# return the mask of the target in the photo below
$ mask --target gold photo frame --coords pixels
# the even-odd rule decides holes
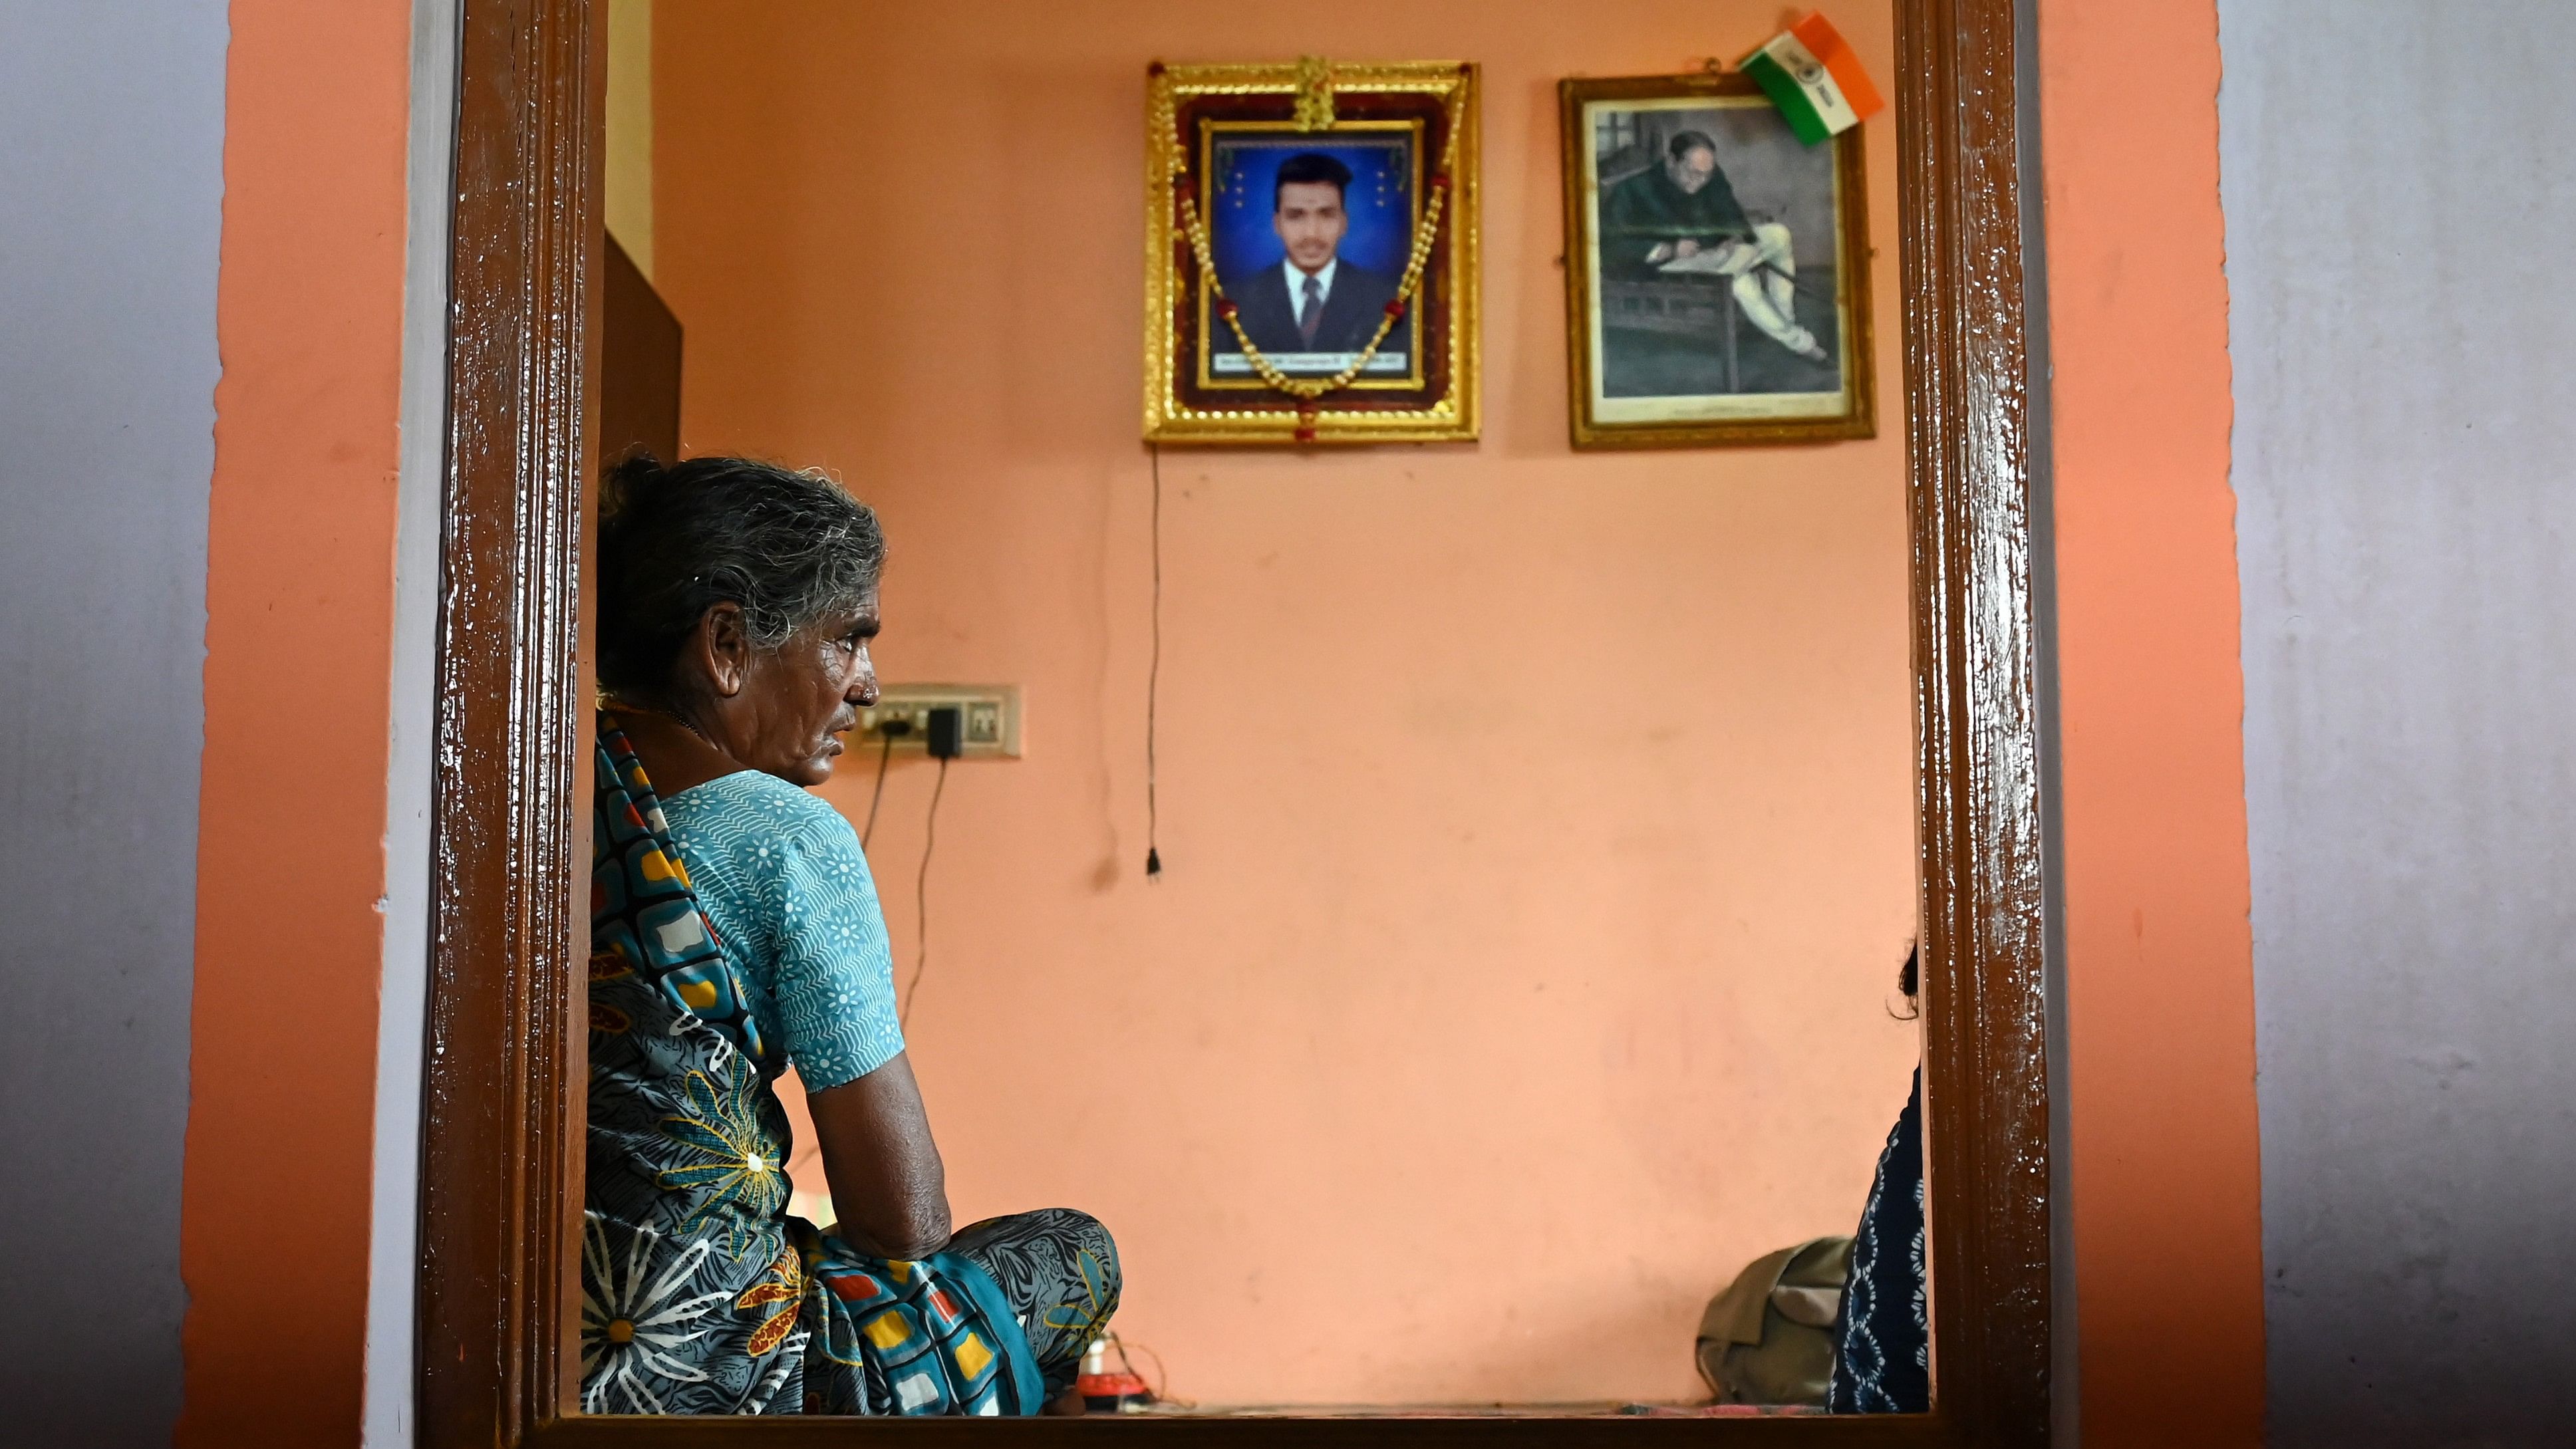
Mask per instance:
[[[1868,438],[1876,434],[1866,181],[1860,128],[1811,147],[1798,140],[1774,105],[1748,77],[1724,74],[1561,81],[1571,440],[1576,449],[1758,445]]]
[[[1343,64],[1310,57],[1296,62],[1148,67],[1146,169],[1145,385],[1143,435],[1150,442],[1287,445],[1474,440],[1479,434],[1478,115],[1475,67],[1453,62]]]

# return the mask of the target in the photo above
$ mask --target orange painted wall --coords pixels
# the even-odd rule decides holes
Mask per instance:
[[[2231,401],[2215,99],[2220,70],[2215,8],[2208,0],[2140,5],[2042,0],[2040,41],[2052,346],[2074,1234],[2080,1303],[2083,1429],[2087,1446],[2251,1444],[2261,1440],[2263,1391],[2260,1206],[2234,497],[2228,480]]]
[[[930,212],[872,238],[861,256],[925,255],[924,243],[971,247],[1019,308],[1070,295],[1116,366],[1077,370],[1063,397],[1006,407],[1047,364],[999,338],[927,331],[932,300],[898,289],[856,318],[818,238],[767,234],[747,219],[721,255],[786,273],[771,312],[691,322],[698,355],[731,347],[731,392],[699,390],[698,446],[761,446],[834,463],[886,503],[897,534],[898,675],[1016,676],[1033,686],[1032,759],[952,778],[935,878],[936,959],[917,1031],[965,1209],[1080,1198],[1142,1243],[1166,1223],[1231,1230],[1248,1205],[1315,1195],[1288,1169],[1225,1180],[1206,1170],[1217,1142],[1165,1131],[1199,1088],[1241,1110],[1230,1129],[1266,1142],[1344,1106],[1262,1061],[1250,1088],[1131,1066],[1134,1042],[1161,1032],[1221,1029],[1156,987],[1252,974],[1246,963],[1330,972],[1336,991],[1370,962],[1328,958],[1323,940],[1400,941],[1431,899],[1401,847],[1475,851],[1480,841],[1369,843],[1309,796],[1373,750],[1361,817],[1424,803],[1426,769],[1469,755],[1432,804],[1468,812],[1506,796],[1519,816],[1556,826],[1564,844],[1497,862],[1576,870],[1654,844],[1609,772],[1566,780],[1590,756],[1522,749],[1529,715],[1558,719],[1617,672],[1555,618],[1612,606],[1559,590],[1493,610],[1501,586],[1466,579],[1439,621],[1441,646],[1507,636],[1530,663],[1485,677],[1433,672],[1413,687],[1418,622],[1373,582],[1432,548],[1371,514],[1394,494],[1508,517],[1522,577],[1564,554],[1635,540],[1611,515],[1648,505],[1699,533],[1816,538],[1902,527],[1892,485],[1802,487],[1749,471],[1802,455],[1697,454],[1576,463],[1562,452],[1551,96],[1559,69],[1633,73],[1732,45],[1702,6],[1515,17],[1508,36],[1476,14],[1428,6],[1371,13],[1378,53],[1469,54],[1488,60],[1491,429],[1481,448],[1323,459],[1175,456],[1169,501],[1165,886],[1136,881],[1143,473],[1126,421],[1135,396],[1131,310],[1027,284],[1006,266],[1044,227],[981,235],[934,225],[977,218],[943,186],[896,193]],[[378,939],[407,5],[238,0],[233,7],[197,991],[182,1265],[192,1294],[183,1439],[188,1443],[355,1442]],[[2210,6],[2041,5],[2054,346],[2079,1275],[2089,1443],[2247,1443],[2259,1437],[2260,1307]],[[1177,8],[1152,34],[985,34],[988,67],[964,88],[865,71],[882,88],[857,100],[870,135],[905,136],[903,107],[958,116],[971,159],[996,154],[991,132],[1022,127],[1033,164],[1091,145],[1066,127],[1133,148],[1136,55],[1289,54],[1312,43],[1285,20],[1238,12],[1222,42]],[[1135,286],[1135,167],[1015,170],[1109,289]],[[1135,1264],[1141,1280],[1192,1281],[1226,1311],[1280,1303],[1280,1286],[1348,1247],[1365,1198],[1251,1261]],[[1507,1155],[1528,1177],[1564,1176],[1553,1112],[1434,1126],[1400,1145],[1428,1150],[1404,1172],[1436,1188],[1442,1176]],[[999,1037],[1019,1111],[971,1102],[965,1024],[951,1013],[980,972],[1021,992]],[[845,219],[858,182],[938,179],[931,163],[740,157]],[[1241,865],[1276,835],[1284,889],[1345,905],[1300,936],[1263,942]],[[1506,1276],[1532,1263],[1578,1257],[1635,1303],[1620,1256],[1573,1220],[1530,1224],[1517,1256],[1461,1271]],[[918,767],[891,786],[886,890],[899,942],[908,945],[910,838],[927,791]],[[1428,1009],[1389,1024],[1293,1011],[1274,993],[1271,1026],[1325,1042],[1346,1035],[1397,1060]],[[1697,928],[1641,909],[1635,880],[1604,896],[1598,941],[1647,944]],[[1776,639],[1703,639],[1712,674],[1796,680]],[[1104,1175],[1095,1143],[1139,1142],[1189,1169],[1182,1191]],[[1815,854],[1787,786],[1739,799],[1776,851]],[[1299,767],[1231,810],[1213,797],[1255,747]],[[1623,619],[1638,629],[1693,581],[1610,579]],[[919,353],[915,372],[854,390],[836,347]],[[1334,723],[1336,697],[1390,733],[1453,729],[1438,749],[1372,741]],[[979,586],[1023,589],[1062,620],[968,610]],[[1697,1052],[1707,1012],[1637,1038],[1641,1055]],[[1528,1027],[1499,997],[1461,1019],[1500,1044]],[[949,489],[1002,524],[969,538],[931,506]],[[1386,606],[1352,631],[1347,599],[1310,624],[1316,582]],[[1470,1081],[1522,1112],[1514,1060]],[[1885,37],[1862,6],[1836,12],[1883,64]],[[1802,586],[1785,568],[1735,581],[1741,598]],[[713,67],[748,64],[689,6]],[[1879,205],[1882,295],[1893,298],[1892,209]],[[1021,887],[1030,911],[1001,916],[979,881]],[[1668,1142],[1614,1142],[1630,1161],[1672,1165]],[[1874,1010],[1884,974],[1873,959],[1846,984]],[[1048,812],[1011,780],[1060,771]],[[1512,901],[1481,901],[1507,938],[1526,924]],[[1222,670],[1275,683],[1230,697],[1211,687]],[[759,369],[761,337],[798,339],[795,355]],[[1174,1364],[1177,1388],[1212,1393],[1203,1363]],[[1371,1314],[1415,1311],[1377,1278]],[[1621,1062],[1615,1041],[1579,1043],[1597,1070]],[[1872,139],[1883,197],[1892,172],[1886,129]],[[1308,589],[1243,584],[1293,566]],[[811,420],[755,437],[772,410]],[[1895,588],[1874,573],[1839,577],[1852,590]],[[1851,854],[1882,862],[1892,847],[1856,840]]]
[[[890,679],[1016,680],[1029,690],[1028,758],[953,769],[939,816],[928,969],[910,1035],[964,1217],[1064,1201],[1100,1213],[1121,1236],[1131,1287],[1122,1329],[1162,1354],[1175,1392],[1214,1402],[1690,1398],[1699,1307],[1750,1257],[1811,1235],[1850,1231],[1916,1053],[1915,1029],[1885,1012],[1916,905],[1901,433],[1836,448],[1573,456],[1566,436],[1556,79],[1666,72],[1758,44],[1780,13],[1752,0],[1611,0],[1583,7],[1442,0],[1279,9],[1124,3],[942,7],[661,0],[656,9],[656,281],[689,330],[683,446],[828,465],[884,510],[892,545],[881,667]],[[1320,44],[1349,57],[1471,57],[1484,64],[1487,436],[1479,446],[1324,453],[1166,451],[1160,884],[1144,881],[1149,461],[1138,440],[1143,75],[1146,61],[1291,56]],[[896,768],[873,851],[904,978],[920,931],[912,895],[932,777],[920,762]],[[1880,297],[1895,297],[1894,132],[1868,132]],[[1880,74],[1893,65],[1887,8],[1846,5],[1836,15]],[[1882,412],[1901,414],[1892,300],[1880,310]],[[828,798],[864,816],[868,770],[855,752]]]
[[[222,361],[211,506],[196,981],[182,1214],[185,1404],[177,1438],[183,1445],[356,1443],[360,1415],[385,813],[410,14],[404,0],[238,0],[232,5],[218,327]]]

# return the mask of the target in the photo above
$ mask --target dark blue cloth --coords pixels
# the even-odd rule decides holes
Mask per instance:
[[[1920,1101],[1921,1073],[1917,1068],[1909,1097],[1880,1155],[1872,1187],[1853,1245],[1850,1276],[1835,1322],[1836,1361],[1826,1402],[1830,1413],[1926,1412],[1930,1408],[1924,1186]]]

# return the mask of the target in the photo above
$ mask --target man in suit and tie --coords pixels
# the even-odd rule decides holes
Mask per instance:
[[[1225,294],[1235,301],[1244,335],[1265,354],[1355,354],[1367,346],[1397,294],[1398,279],[1340,258],[1337,251],[1349,225],[1346,196],[1353,172],[1333,156],[1310,152],[1291,156],[1280,165],[1275,180],[1273,226],[1287,253],[1282,263],[1224,281]],[[1413,323],[1408,310],[1381,346],[1379,356],[1409,355]],[[1219,322],[1210,331],[1217,351],[1241,351],[1232,329]]]

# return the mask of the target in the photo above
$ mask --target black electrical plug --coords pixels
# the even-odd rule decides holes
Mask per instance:
[[[926,741],[929,755],[933,758],[945,760],[957,757],[962,753],[962,709],[952,706],[940,706],[928,710]]]
[[[877,722],[876,731],[880,736],[890,741],[908,735],[912,730],[911,720],[900,715],[891,715]]]

